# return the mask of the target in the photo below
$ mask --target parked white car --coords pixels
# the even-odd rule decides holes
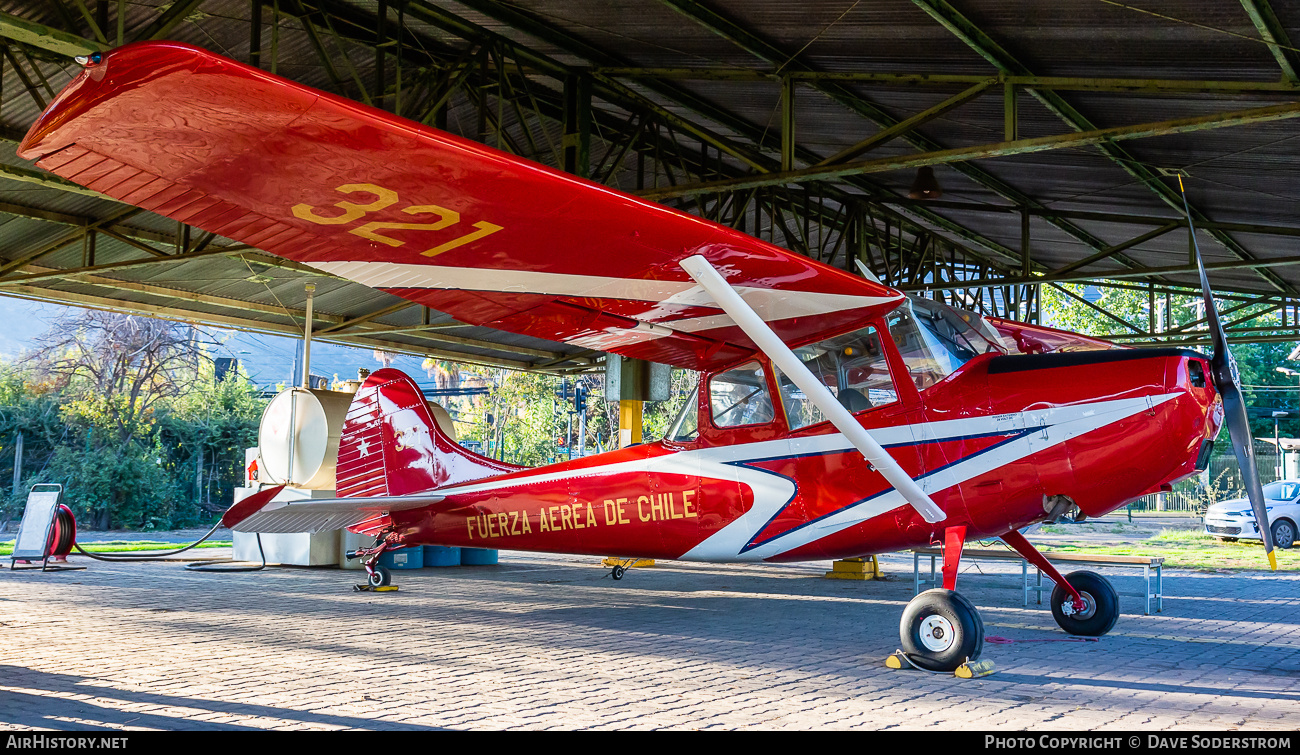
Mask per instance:
[[[1294,545],[1297,535],[1297,524],[1300,520],[1300,481],[1282,480],[1262,486],[1275,546],[1281,549],[1289,549]],[[1216,503],[1210,506],[1203,520],[1205,533],[1224,541],[1247,540],[1261,540],[1249,499],[1242,498]]]

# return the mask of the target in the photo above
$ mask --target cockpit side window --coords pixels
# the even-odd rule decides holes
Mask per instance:
[[[889,404],[898,400],[878,334],[874,327],[869,327],[794,349],[795,353],[808,368],[850,412],[857,412]],[[790,379],[774,366],[788,425],[792,430],[825,421],[826,417]]]
[[[709,392],[712,420],[714,427],[735,427],[770,423],[775,415],[762,366],[756,361],[751,361],[714,376],[709,380]]]
[[[887,327],[905,365],[918,390],[925,390],[954,372],[966,362],[985,352],[1001,353],[1002,349],[987,339],[948,306],[926,300],[910,298],[887,316]]]

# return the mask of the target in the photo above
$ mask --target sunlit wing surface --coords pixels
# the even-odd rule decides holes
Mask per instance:
[[[109,52],[78,75],[32,128],[18,152],[51,172],[128,203],[448,313],[459,321],[685,367],[705,369],[742,356],[754,346],[677,265],[696,253],[708,259],[785,341],[801,341],[877,315],[902,300],[898,292],[727,228],[287,80],[194,47],[164,42],[135,44]]]

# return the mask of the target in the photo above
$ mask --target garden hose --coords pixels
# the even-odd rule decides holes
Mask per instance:
[[[255,533],[258,545],[261,562],[259,566],[236,566],[232,564],[252,562],[242,562],[231,559],[219,559],[189,563],[185,564],[184,569],[190,571],[225,572],[231,573],[236,572],[251,572],[263,570],[266,566],[266,560],[259,533]]]
[[[221,525],[220,521],[195,542],[180,548],[169,551],[134,555],[102,555],[89,552],[73,541],[72,546],[81,554],[96,560],[109,562],[158,561],[170,560],[167,557],[182,553],[199,545],[211,537]],[[267,564],[259,533],[256,534],[261,564],[257,566],[223,566],[227,564],[241,563],[230,559],[220,559],[187,563],[184,568],[191,571],[246,572],[263,570]]]

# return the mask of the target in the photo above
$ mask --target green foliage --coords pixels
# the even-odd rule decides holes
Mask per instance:
[[[30,485],[43,481],[63,484],[65,499],[84,528],[166,529],[207,523],[233,502],[233,489],[243,482],[244,448],[256,445],[257,425],[264,403],[253,386],[243,376],[216,383],[209,364],[186,393],[156,403],[148,419],[125,441],[112,432],[115,421],[108,406],[70,388],[60,391],[41,391],[39,382],[12,367],[0,373],[0,483],[6,490],[0,501],[0,521],[20,516]],[[17,433],[23,432],[23,479],[16,492],[11,489]]]
[[[97,553],[132,553],[174,550],[178,546],[174,543],[155,541],[117,541],[99,542],[83,546],[86,551]],[[219,548],[230,548],[233,541],[225,540],[208,540],[193,547],[198,549]],[[13,551],[13,541],[5,543],[0,543],[0,557],[11,555]],[[151,555],[147,553],[142,555]]]
[[[535,466],[566,459],[561,443],[569,436],[571,419],[575,447],[580,424],[576,415],[570,416],[576,386],[580,381],[587,389],[585,450],[589,454],[618,447],[618,402],[604,400],[603,379],[599,374],[567,378],[568,399],[563,398],[564,378],[509,370],[461,366],[457,374],[458,385],[482,384],[491,387],[488,395],[449,400],[445,404],[455,417],[460,440],[480,442],[484,454],[517,464]],[[696,372],[672,370],[670,400],[644,404],[643,442],[659,440],[666,433],[698,379]]]
[[[211,360],[204,358],[197,332],[187,326],[102,313],[88,313],[54,324],[41,349],[17,363],[0,367],[0,490],[0,522],[20,515],[30,485],[40,482],[59,483],[82,528],[166,529],[209,522],[233,502],[233,488],[242,483],[245,448],[256,444],[257,426],[264,402],[243,375],[216,381]],[[16,489],[12,482],[18,434],[23,440],[22,478]]]
[[[457,380],[466,384],[484,384],[491,387],[490,394],[459,401],[447,401],[449,410],[454,410],[460,439],[480,442],[485,454],[508,462],[531,466],[549,463],[558,456],[558,440],[564,437],[568,421],[561,422],[562,401],[557,394],[561,381],[553,376],[502,369],[463,367],[457,372]]]
[[[692,397],[699,380],[699,373],[682,369],[675,369],[671,371],[670,384],[670,397],[668,401],[647,403],[644,410],[643,427],[643,437],[647,440],[663,438],[670,429],[672,424],[688,398]]]

